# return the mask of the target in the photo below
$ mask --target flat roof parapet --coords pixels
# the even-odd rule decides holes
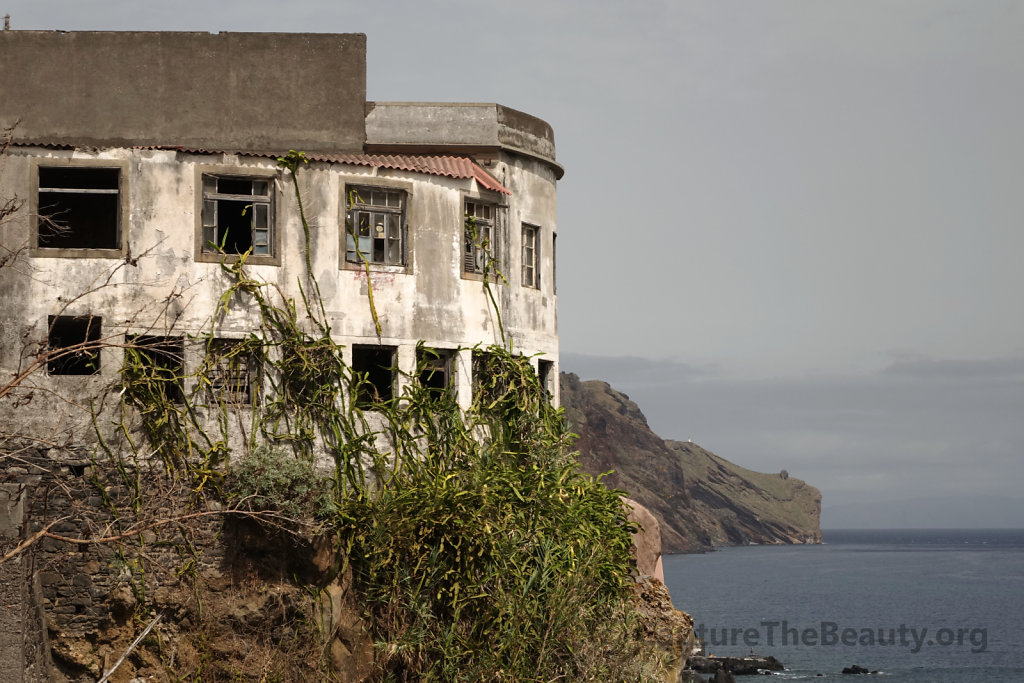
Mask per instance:
[[[478,151],[503,149],[539,159],[553,167],[558,178],[562,177],[563,169],[556,161],[553,129],[549,124],[539,118],[496,103],[373,102],[366,102],[366,147],[368,151],[405,151],[410,153],[453,152],[471,153]]]
[[[366,42],[365,34],[341,34],[65,31],[15,31],[0,31],[0,127],[18,122],[15,140],[90,146],[177,145],[186,147],[254,151],[289,148],[323,152],[360,152],[365,138]]]

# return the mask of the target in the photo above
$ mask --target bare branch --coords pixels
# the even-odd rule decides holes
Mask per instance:
[[[50,529],[57,524],[69,518],[67,517],[62,517],[52,521],[30,537],[19,544],[0,558],[0,565],[19,554],[42,538],[48,535]]]
[[[276,528],[297,536],[287,525],[302,526],[310,526],[308,523],[270,511],[258,511],[236,508],[203,511],[161,519],[128,530],[122,533],[108,536],[88,538],[75,538],[49,532],[51,528],[69,517],[63,517],[53,521],[24,541],[0,558],[0,565],[16,556],[41,539],[48,538],[72,544],[92,544],[113,543],[137,536],[146,531],[170,524],[176,524],[203,517],[237,515],[270,523]]]

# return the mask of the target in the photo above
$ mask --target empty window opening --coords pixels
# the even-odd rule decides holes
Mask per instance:
[[[100,354],[98,343],[101,337],[101,318],[97,316],[48,316],[48,343],[50,356],[47,369],[49,375],[94,375],[100,371]]]
[[[492,204],[483,203],[476,201],[465,201],[465,218],[463,268],[465,273],[479,273],[492,272],[497,268],[499,259],[496,224],[496,207]]]
[[[184,376],[184,342],[182,338],[144,335],[130,335],[126,338],[129,346],[125,354],[134,354],[134,360],[137,364],[134,369],[140,374],[136,379],[148,382],[153,391],[161,392],[166,399],[179,403],[183,402]]]
[[[527,287],[540,288],[539,260],[540,256],[539,243],[539,228],[535,226],[522,225],[522,285]]]
[[[400,266],[405,264],[405,223],[404,219],[405,191],[365,187],[349,187],[347,191],[348,203],[346,241],[346,261],[359,264],[366,262],[375,264]]]
[[[202,251],[208,253],[243,254],[250,251],[255,255],[272,255],[272,181],[268,178],[249,178],[234,176],[220,176],[204,175],[202,180],[203,188],[203,240]]]
[[[42,166],[38,169],[38,213],[37,246],[42,248],[65,249],[120,249],[120,168]]]
[[[213,357],[213,364],[209,371],[210,389],[215,399],[226,404],[252,405],[252,372],[254,365],[251,355],[239,340],[227,339],[213,339],[209,350]]]
[[[454,380],[454,351],[447,349],[422,348],[419,352],[417,363],[420,384],[425,388],[432,397],[438,398],[445,392],[455,392],[456,388]]]
[[[352,345],[352,369],[356,379],[356,406],[363,408],[371,408],[378,404],[391,401],[394,395],[395,355],[395,348],[387,346],[374,346]]]
[[[555,374],[554,369],[555,365],[553,361],[539,359],[538,362],[537,372],[540,385],[547,393],[550,397],[554,395],[554,388]]]

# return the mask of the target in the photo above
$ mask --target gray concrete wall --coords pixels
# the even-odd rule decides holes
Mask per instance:
[[[320,151],[361,151],[364,140],[365,66],[365,34],[349,34],[2,31],[0,37],[0,126],[20,120],[15,139],[96,146],[171,145],[219,150]]]
[[[548,163],[554,171],[556,179],[561,178],[563,170],[556,162],[554,136],[551,126],[541,119],[499,104],[485,103],[367,102],[366,119],[367,149],[383,151],[401,149],[409,152],[462,149],[471,152],[496,153],[500,150],[537,158]]]

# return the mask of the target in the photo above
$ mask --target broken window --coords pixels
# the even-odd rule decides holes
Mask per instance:
[[[361,264],[365,261],[374,264],[400,266],[406,264],[405,223],[404,219],[405,191],[370,187],[355,187],[349,186],[347,192],[349,210],[346,217],[346,262]]]
[[[463,267],[464,273],[477,273],[494,272],[499,262],[496,205],[473,200],[465,202],[465,221]]]
[[[147,382],[152,390],[163,394],[166,399],[178,403],[183,402],[184,376],[184,340],[180,337],[171,337],[144,335],[128,335],[127,340],[126,359],[135,375],[132,380],[139,382]]]
[[[395,369],[395,347],[387,346],[352,345],[352,370],[357,383],[355,400],[358,408],[372,408],[376,405],[392,400],[394,393]]]
[[[71,166],[38,166],[38,200],[37,247],[51,249],[121,249],[120,221],[121,217],[121,168]]]
[[[242,254],[250,252],[254,255],[273,256],[273,179],[268,177],[252,177],[203,175],[202,236],[202,252],[207,253]]]
[[[48,316],[48,336],[49,358],[47,365],[48,375],[96,375],[100,369],[100,354],[98,343],[101,337],[101,318],[97,316],[52,316]]]
[[[540,255],[539,248],[539,235],[540,231],[539,227],[523,224],[522,229],[522,285],[527,287],[540,288],[539,259]]]
[[[210,390],[215,400],[228,404],[252,405],[252,371],[255,365],[249,352],[240,340],[218,338],[211,341],[210,351],[213,362],[209,372]]]
[[[454,370],[455,366],[454,359],[455,351],[447,349],[421,348],[418,353],[417,364],[420,384],[427,389],[432,397],[440,397],[445,391],[455,392]]]

